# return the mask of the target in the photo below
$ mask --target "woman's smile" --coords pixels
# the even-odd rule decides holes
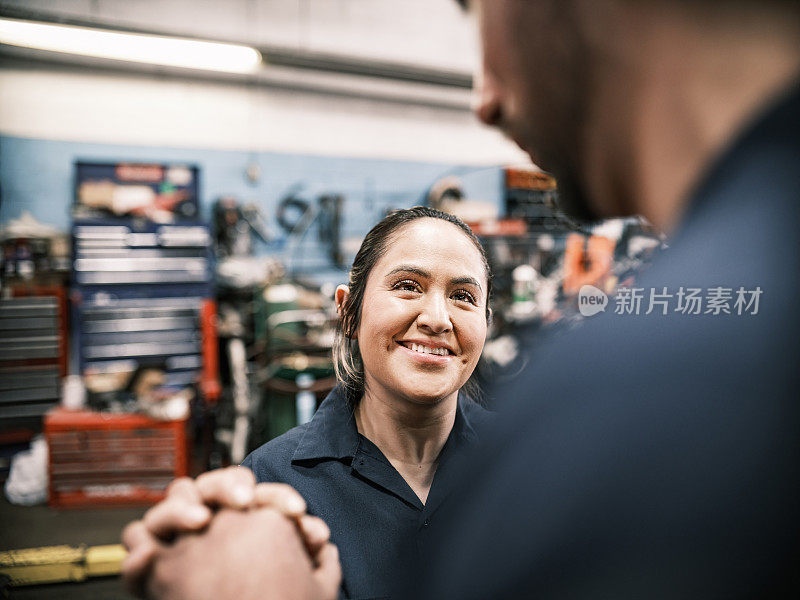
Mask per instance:
[[[397,343],[401,350],[406,352],[415,360],[419,361],[424,364],[439,365],[445,365],[454,358],[454,353],[445,346],[438,345],[434,342],[418,342],[402,341]]]

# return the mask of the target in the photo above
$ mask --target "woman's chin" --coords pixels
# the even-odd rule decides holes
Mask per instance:
[[[415,389],[413,388],[403,390],[402,396],[412,403],[420,405],[435,406],[457,394],[458,389],[446,388],[437,390],[433,390],[429,386]]]

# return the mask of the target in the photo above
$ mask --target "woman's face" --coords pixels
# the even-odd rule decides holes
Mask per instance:
[[[357,336],[364,367],[366,389],[371,393],[399,396],[414,403],[433,403],[449,397],[465,384],[478,362],[487,334],[486,310],[487,276],[480,253],[471,240],[456,226],[440,219],[422,217],[402,227],[388,241],[386,251],[368,275]]]

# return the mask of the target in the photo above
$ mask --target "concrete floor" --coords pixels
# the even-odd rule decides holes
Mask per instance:
[[[86,510],[55,510],[46,506],[22,507],[10,504],[3,496],[0,500],[0,550],[6,550],[66,544],[77,546],[81,544],[100,545],[120,543],[121,530],[130,521],[141,517],[147,508],[113,508]],[[129,600],[134,598],[125,591],[120,580],[114,576],[89,580],[81,583],[70,583],[12,588],[6,591],[8,599],[50,599],[67,600],[78,599]],[[4,597],[0,590],[0,598]]]

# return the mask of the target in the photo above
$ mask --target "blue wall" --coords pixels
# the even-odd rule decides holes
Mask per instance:
[[[68,230],[74,183],[73,165],[76,161],[103,162],[120,161],[193,164],[200,168],[201,209],[204,218],[209,218],[211,203],[222,195],[234,196],[242,202],[257,202],[275,232],[281,231],[274,220],[275,209],[288,190],[297,183],[303,185],[299,198],[315,201],[323,193],[342,194],[345,198],[342,238],[363,236],[388,208],[408,207],[422,202],[429,186],[441,177],[453,174],[462,176],[468,196],[500,203],[501,174],[498,168],[465,167],[453,164],[257,152],[130,146],[56,141],[0,136],[0,225],[28,210],[41,221]],[[329,265],[311,230],[300,248],[298,267],[302,270],[322,271]],[[256,185],[250,184],[245,176],[245,168],[253,160],[261,166],[261,179]],[[280,242],[261,251],[279,253],[285,245]]]

